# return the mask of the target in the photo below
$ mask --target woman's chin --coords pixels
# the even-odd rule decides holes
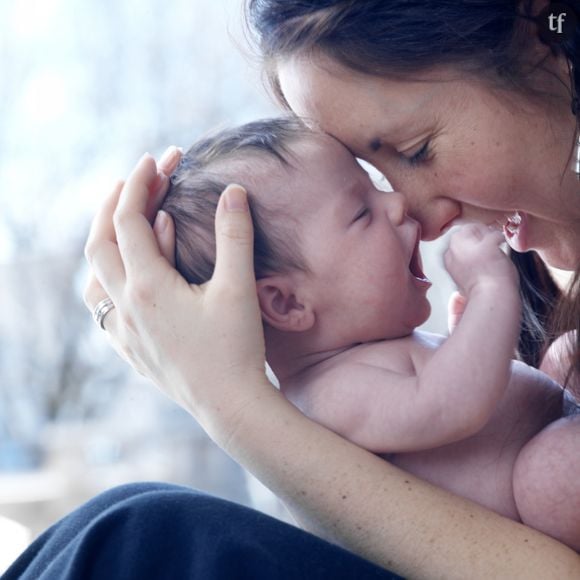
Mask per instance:
[[[562,251],[552,250],[546,250],[538,248],[536,250],[544,263],[553,268],[569,272],[573,272],[577,269],[580,262],[580,256],[575,255],[562,255]]]
[[[533,237],[529,215],[519,211],[521,222],[515,229],[512,224],[504,225],[503,230],[506,241],[512,250],[521,253],[535,250],[546,264],[554,268],[570,271],[576,270],[580,261],[580,251],[578,241],[580,236],[575,236],[576,243],[557,243],[558,238],[545,231],[549,228],[540,227],[541,222],[534,222]]]

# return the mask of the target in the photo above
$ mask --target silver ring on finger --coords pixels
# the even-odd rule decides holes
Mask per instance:
[[[93,311],[93,318],[95,322],[102,330],[106,330],[104,326],[104,321],[106,316],[111,310],[115,308],[113,301],[108,297],[99,302],[95,307]]]

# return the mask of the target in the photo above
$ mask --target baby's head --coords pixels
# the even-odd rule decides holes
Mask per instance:
[[[419,225],[407,216],[405,200],[399,193],[379,191],[349,151],[334,138],[307,128],[294,117],[258,121],[220,132],[193,145],[185,155],[171,180],[172,184],[163,206],[175,221],[177,267],[188,281],[199,284],[210,279],[215,263],[214,218],[219,196],[229,183],[238,183],[246,188],[255,227],[254,260],[259,300],[267,337],[298,342],[308,351],[326,351],[368,341],[405,336],[428,317],[429,310],[418,251]]]
[[[257,280],[268,274],[306,269],[296,238],[292,234],[292,224],[285,223],[283,209],[277,201],[281,197],[274,195],[280,188],[280,182],[285,183],[293,163],[297,161],[292,154],[292,145],[314,134],[294,117],[261,120],[217,132],[193,144],[185,154],[171,178],[171,186],[162,208],[172,216],[176,230],[176,266],[189,283],[202,284],[211,278],[215,264],[215,242],[214,219],[219,197],[228,184],[237,183],[246,187],[254,226],[254,267]]]

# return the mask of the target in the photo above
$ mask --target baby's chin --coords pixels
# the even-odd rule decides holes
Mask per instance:
[[[409,309],[406,317],[387,320],[384,317],[381,321],[377,312],[386,311],[397,312],[396,308],[382,310],[382,305],[378,305],[370,311],[365,319],[366,323],[360,324],[355,336],[350,336],[353,342],[357,344],[387,340],[395,340],[411,335],[415,330],[429,319],[431,312],[431,305],[426,299],[417,302],[413,307]],[[345,328],[345,334],[348,335],[348,325]]]
[[[410,313],[406,319],[400,321],[398,332],[398,336],[393,336],[390,338],[396,338],[410,335],[415,330],[429,319],[431,312],[431,306],[427,299],[418,301],[409,309]]]
[[[416,315],[410,320],[408,325],[410,329],[410,333],[416,329],[423,324],[427,322],[430,317],[432,309],[430,304],[426,299],[423,304],[417,305]]]
[[[426,304],[418,306],[417,310],[414,312],[412,317],[399,323],[396,328],[389,328],[385,329],[385,335],[382,339],[389,340],[403,338],[410,335],[419,327],[429,319],[431,312],[431,306],[427,301]]]

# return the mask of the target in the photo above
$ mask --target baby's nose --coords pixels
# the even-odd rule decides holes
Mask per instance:
[[[401,225],[404,222],[407,215],[408,203],[404,194],[397,192],[390,192],[386,194],[388,199],[387,206],[390,221],[395,226]]]

